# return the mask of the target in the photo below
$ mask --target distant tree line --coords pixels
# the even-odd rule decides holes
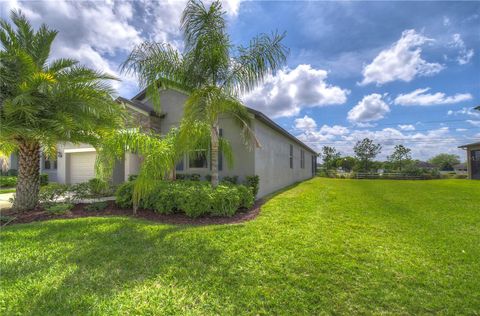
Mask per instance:
[[[401,144],[395,146],[392,153],[388,155],[386,161],[379,161],[374,159],[382,152],[382,146],[369,139],[369,137],[357,142],[353,148],[354,156],[342,156],[340,152],[334,147],[330,146],[324,146],[321,151],[322,167],[324,171],[332,171],[341,170],[345,172],[375,172],[381,168],[385,172],[395,172],[409,174],[421,174],[426,172],[445,171],[452,171],[455,164],[461,163],[457,155],[443,153],[433,157],[426,162],[412,159],[411,153],[411,149]]]

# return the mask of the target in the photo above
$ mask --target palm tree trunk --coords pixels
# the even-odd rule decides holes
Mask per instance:
[[[211,186],[213,187],[217,187],[219,182],[218,165],[218,161],[219,139],[219,130],[217,124],[216,124],[211,127]]]
[[[17,185],[15,198],[13,208],[17,210],[29,210],[33,209],[37,206],[40,183],[39,175],[40,167],[39,163],[40,161],[40,144],[37,142],[30,142],[23,140],[19,142],[18,150],[19,148],[19,165]]]

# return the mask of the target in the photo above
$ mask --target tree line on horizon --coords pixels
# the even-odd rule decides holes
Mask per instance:
[[[323,146],[321,150],[320,156],[322,160],[321,169],[326,172],[333,171],[340,169],[345,172],[375,172],[380,169],[386,172],[392,172],[410,174],[420,174],[428,169],[433,169],[437,171],[453,171],[455,165],[460,163],[460,157],[454,154],[442,153],[435,156],[426,161],[434,168],[426,168],[425,162],[413,159],[411,155],[411,149],[401,144],[396,145],[391,153],[385,161],[374,160],[382,152],[382,146],[367,138],[356,142],[353,148],[354,156],[343,156],[334,146]]]

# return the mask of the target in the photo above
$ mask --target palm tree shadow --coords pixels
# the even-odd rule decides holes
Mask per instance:
[[[68,251],[56,253],[56,263],[52,265],[52,258],[39,260],[33,265],[25,265],[23,271],[17,269],[15,275],[3,275],[4,281],[17,281],[22,277],[46,276],[52,268],[62,274],[61,281],[35,297],[26,295],[17,299],[27,308],[29,314],[66,314],[85,313],[91,311],[95,304],[87,298],[94,296],[108,299],[123,291],[127,291],[143,283],[153,282],[160,278],[171,278],[175,273],[176,287],[192,287],[192,278],[194,281],[193,286],[200,292],[211,291],[202,280],[209,276],[222,277],[216,271],[219,266],[223,252],[219,244],[213,245],[211,241],[195,231],[201,228],[190,226],[166,226],[159,230],[160,225],[143,221],[130,221],[118,218],[119,222],[112,224],[110,230],[104,221],[89,223],[84,227],[86,234],[77,234],[80,226],[72,221],[50,222],[37,237],[44,244],[59,244],[68,245]],[[64,234],[71,229],[77,233]],[[236,229],[233,225],[227,229]],[[139,227],[138,222],[144,222]],[[6,271],[12,271],[7,266]]]

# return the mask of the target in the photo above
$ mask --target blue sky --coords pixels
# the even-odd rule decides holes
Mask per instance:
[[[456,146],[480,140],[480,112],[471,110],[472,106],[480,105],[480,2],[420,2],[298,1],[245,1],[232,0],[224,2],[232,40],[236,44],[245,44],[258,33],[277,31],[287,33],[285,44],[291,51],[285,68],[243,98],[246,104],[264,112],[288,130],[313,147],[319,149],[324,145],[334,146],[345,154],[351,154],[354,142],[368,136],[384,146],[380,158],[385,158],[395,144],[401,143],[411,148],[414,158],[426,159],[437,153],[444,152],[459,154],[464,161],[464,154]],[[134,45],[146,40],[167,41],[181,49],[182,41],[177,22],[186,1],[109,1],[79,2],[45,1],[24,2],[11,0],[0,2],[2,18],[6,18],[10,9],[20,7],[35,24],[46,23],[60,32],[54,48],[54,57],[73,57],[86,64],[119,76],[124,81],[114,84],[120,96],[131,97],[138,91],[134,78],[118,75],[118,66]]]

